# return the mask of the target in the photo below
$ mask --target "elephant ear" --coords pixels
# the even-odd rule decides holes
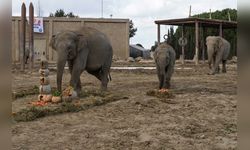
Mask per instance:
[[[209,44],[211,40],[211,36],[208,36],[206,39],[206,45],[210,45]]]
[[[56,35],[52,35],[49,45],[50,46],[55,50],[56,50],[56,46],[55,48],[56,42]]]
[[[78,36],[77,41],[77,51],[79,52],[84,49],[87,48],[87,41],[86,36],[85,36],[81,34],[77,34],[77,38]]]

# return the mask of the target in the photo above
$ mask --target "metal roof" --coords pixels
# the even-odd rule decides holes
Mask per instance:
[[[195,26],[195,22],[199,22],[202,27],[213,27],[217,28],[221,23],[224,29],[225,28],[237,28],[237,22],[235,21],[230,21],[214,19],[209,19],[201,18],[191,17],[189,18],[182,18],[176,19],[160,20],[156,20],[155,23],[159,25],[166,25],[183,26],[181,25],[188,26]]]

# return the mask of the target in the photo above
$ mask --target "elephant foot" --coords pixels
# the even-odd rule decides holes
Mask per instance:
[[[107,87],[105,86],[101,86],[100,90],[105,92],[106,90],[107,92]]]
[[[226,70],[222,70],[222,73],[226,73]]]
[[[215,73],[214,72],[210,73],[212,72],[206,74],[209,75],[215,75]]]
[[[158,91],[161,93],[168,93],[169,91],[169,89],[167,89],[163,88]]]

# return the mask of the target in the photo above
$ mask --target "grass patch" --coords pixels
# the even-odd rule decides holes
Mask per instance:
[[[21,91],[17,93],[13,92],[12,94],[12,98],[15,99],[21,98],[26,96],[31,95],[39,94],[39,87],[35,85],[35,86],[32,87],[32,88]]]
[[[38,118],[65,113],[70,112],[77,112],[89,109],[93,107],[102,105],[123,99],[127,99],[129,98],[121,95],[116,95],[111,93],[92,91],[85,91],[84,93],[85,98],[83,99],[78,100],[74,100],[71,102],[65,102],[57,104],[47,104],[49,105],[43,107],[37,106],[29,106],[28,104],[27,108],[23,109],[18,112],[12,114],[13,120],[19,122],[23,122],[36,120]]]

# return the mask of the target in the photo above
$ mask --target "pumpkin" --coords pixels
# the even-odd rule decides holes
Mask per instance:
[[[54,103],[58,103],[62,101],[62,98],[59,96],[53,96],[52,99],[53,104]]]

